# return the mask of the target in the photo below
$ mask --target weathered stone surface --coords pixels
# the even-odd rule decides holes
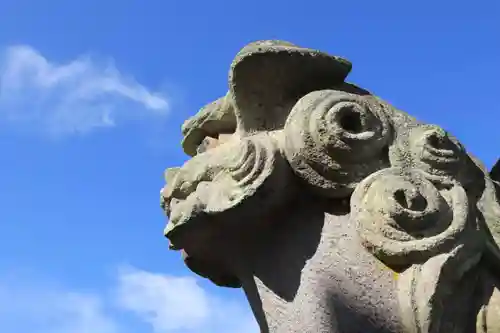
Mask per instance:
[[[347,60],[280,41],[263,41],[249,44],[237,55],[230,68],[228,94],[204,108],[183,126],[185,152],[194,157],[180,168],[168,169],[165,174],[167,184],[161,193],[162,206],[170,219],[164,232],[174,250],[181,250],[187,266],[196,273],[222,286],[243,288],[262,332],[408,333],[475,332],[500,332],[500,214],[498,165],[490,172],[460,144],[457,139],[437,125],[422,123],[365,90],[344,81],[352,66]]]

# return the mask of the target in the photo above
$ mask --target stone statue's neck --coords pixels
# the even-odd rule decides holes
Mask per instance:
[[[313,295],[326,294],[319,291],[323,286],[313,283],[314,279],[320,278],[322,274],[305,273],[304,270],[313,270],[321,267],[318,258],[324,253],[329,251],[324,248],[331,246],[324,241],[328,238],[328,231],[325,227],[325,212],[316,203],[309,204],[302,203],[293,209],[272,218],[273,227],[265,231],[259,232],[259,242],[251,242],[259,246],[247,249],[244,260],[245,266],[242,270],[243,274],[240,278],[249,302],[263,332],[299,332],[293,322],[308,322],[307,317],[316,319],[307,325],[315,327],[314,332],[331,332],[317,325],[325,325],[326,320],[317,320],[328,313],[321,314],[322,310],[327,310],[327,306],[320,306],[321,298]]]
[[[331,315],[326,294],[309,286],[302,286],[301,294],[296,299],[288,300],[284,298],[268,286],[260,279],[255,275],[253,281],[248,281],[244,283],[243,287],[248,300],[261,329],[262,333],[274,332],[278,333],[311,332],[334,332],[336,333],[334,319]]]
[[[287,310],[287,302],[278,296],[263,284],[261,280],[254,276],[250,276],[247,280],[243,281],[243,289],[255,317],[260,327],[261,333],[277,332],[277,328],[281,327],[284,321],[283,318]]]
[[[384,327],[384,322],[377,328],[373,326],[371,317],[376,315],[379,321],[388,313],[396,311],[396,304],[387,296],[393,287],[392,282],[392,273],[386,269],[364,250],[356,237],[355,229],[347,214],[329,214],[314,205],[297,208],[287,216],[283,216],[282,226],[261,236],[258,248],[252,249],[242,261],[247,268],[241,271],[247,273],[240,276],[245,292],[262,332],[290,333],[297,332],[350,332],[349,325],[343,318],[357,318],[358,331],[379,332],[380,327]],[[373,299],[367,299],[365,295],[373,292]],[[388,323],[386,329],[394,323]]]
[[[295,332],[294,330],[286,331],[287,323],[293,316],[293,312],[304,312],[297,297],[300,289],[305,289],[303,272],[307,262],[317,254],[324,231],[325,212],[315,204],[305,204],[294,205],[294,210],[289,209],[269,218],[270,223],[258,232],[258,241],[253,240],[249,243],[259,245],[246,248],[243,258],[239,258],[238,262],[244,263],[239,277],[248,300],[256,318],[260,325],[262,332]],[[319,332],[329,332],[320,329]]]

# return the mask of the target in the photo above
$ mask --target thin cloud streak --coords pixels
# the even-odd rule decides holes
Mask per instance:
[[[52,62],[32,47],[25,45],[9,46],[1,57],[0,70],[0,121],[6,125],[28,128],[33,131],[54,135],[63,135],[88,132],[98,128],[115,126],[120,122],[152,116],[165,116],[169,109],[169,100],[161,94],[153,92],[130,77],[123,75],[112,62],[102,63],[89,56],[81,56],[65,65]]]

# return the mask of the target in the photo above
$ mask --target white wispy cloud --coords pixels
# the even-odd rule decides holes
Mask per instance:
[[[131,267],[118,269],[114,280],[115,284],[98,290],[90,291],[73,290],[39,280],[18,278],[4,279],[0,278],[0,333],[142,333],[137,331],[129,332],[127,324],[120,321],[124,316],[130,321],[136,321],[149,328],[144,333],[234,333],[254,333],[259,331],[249,309],[240,302],[220,296],[201,287],[198,280],[190,276],[173,276],[150,272]]]
[[[151,91],[130,77],[123,74],[116,68],[112,61],[102,62],[90,56],[81,56],[67,63],[52,62],[35,49],[26,45],[17,45],[6,48],[0,58],[0,121],[8,125],[22,126],[22,128],[55,135],[60,135],[85,132],[98,128],[114,126],[120,121],[135,119],[146,115],[163,116],[168,112],[169,103],[165,96]]]
[[[201,287],[198,281],[193,277],[161,275],[140,270],[129,267],[120,271],[117,297],[118,303],[121,307],[134,313],[140,318],[151,324],[156,333],[182,332],[187,333],[209,332],[218,333],[254,333],[259,331],[258,327],[248,309],[235,301],[222,298],[210,293]]]

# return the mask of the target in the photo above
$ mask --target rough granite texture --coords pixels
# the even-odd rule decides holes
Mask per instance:
[[[161,190],[161,204],[169,219],[165,232],[172,250],[181,250],[186,265],[194,272],[221,286],[243,288],[262,333],[359,333],[447,333],[500,332],[500,202],[499,165],[489,172],[449,133],[437,125],[422,123],[365,90],[345,81],[352,67],[348,60],[277,40],[251,43],[238,52],[230,68],[228,92],[187,121],[183,127],[183,150],[193,157],[181,167],[168,169],[165,174],[167,185]]]

